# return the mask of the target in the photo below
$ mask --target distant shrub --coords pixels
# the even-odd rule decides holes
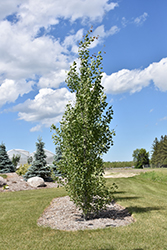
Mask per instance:
[[[16,173],[19,175],[24,175],[28,170],[31,165],[27,164],[23,164],[25,165],[19,165],[21,166],[17,169]]]
[[[134,165],[133,161],[121,161],[123,162],[120,161],[118,162],[104,162],[104,168],[119,168],[132,167]]]

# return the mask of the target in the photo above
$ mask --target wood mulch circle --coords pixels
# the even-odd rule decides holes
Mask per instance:
[[[96,229],[101,228],[114,227],[125,226],[135,221],[134,219],[128,211],[128,210],[121,206],[115,203],[108,205],[106,210],[101,211],[98,217],[90,219],[86,221],[82,218],[82,211],[78,209],[70,199],[68,195],[63,197],[54,198],[51,203],[49,207],[46,208],[40,218],[39,218],[37,223],[39,226],[50,227],[54,229],[69,231],[73,231],[89,229]]]

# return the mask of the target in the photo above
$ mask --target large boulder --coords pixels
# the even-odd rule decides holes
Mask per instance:
[[[35,187],[45,187],[46,185],[43,178],[36,176],[37,177],[32,177],[27,180],[27,182],[30,186]]]
[[[7,183],[5,179],[4,178],[0,176],[0,187],[7,185]]]

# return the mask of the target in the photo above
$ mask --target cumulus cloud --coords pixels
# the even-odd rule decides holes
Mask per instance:
[[[35,126],[30,129],[30,132],[40,131],[42,126],[40,125],[42,124],[39,124]]]
[[[23,94],[30,92],[32,89],[33,82],[31,81],[27,83],[24,81],[19,82],[21,81],[16,82],[13,80],[9,79],[5,79],[1,85],[0,88],[0,108],[3,105],[8,102],[15,102],[15,100],[20,96],[18,95],[23,96]]]
[[[66,71],[62,69],[62,70],[51,72],[47,74],[43,77],[41,77],[38,83],[38,86],[41,88],[47,88],[45,87],[52,88],[57,88],[61,85],[59,84],[65,81],[63,80],[65,80],[67,76]]]
[[[52,123],[56,123],[60,121],[63,113],[64,113],[66,104],[70,101],[72,102],[75,101],[75,94],[70,92],[65,88],[63,88],[55,90],[48,88],[42,88],[44,89],[40,89],[38,94],[37,94],[33,100],[28,99],[22,104],[16,105],[13,109],[13,111],[19,111],[18,115],[20,120],[24,120],[30,122],[37,122],[41,123],[31,129],[31,131],[36,131],[41,128],[41,125],[46,125],[44,126],[49,127]]]
[[[110,28],[110,29],[105,31],[105,29],[104,25],[102,25],[98,26],[95,30],[94,29],[93,36],[98,36],[98,41],[97,39],[92,43],[90,47],[93,48],[96,46],[98,45],[96,44],[102,43],[106,37],[111,36],[119,32],[121,30],[115,25]]]
[[[112,26],[109,30],[105,31],[104,25],[101,25],[97,27],[93,33],[94,36],[98,36],[97,35],[101,38],[104,38],[109,36],[112,35],[117,34],[115,33],[119,32],[120,29],[116,26]]]
[[[78,50],[78,46],[77,41],[80,40],[83,34],[83,29],[79,29],[75,34],[66,36],[62,42],[59,37],[54,37],[49,34],[50,30],[53,25],[57,25],[61,19],[70,20],[70,22],[75,22],[78,18],[82,21],[88,20],[88,22],[101,21],[105,13],[113,9],[119,5],[108,0],[70,0],[72,1],[64,0],[35,0],[37,1],[31,0],[6,0],[1,4],[0,15],[0,35],[3,39],[0,40],[0,82],[1,92],[9,92],[6,96],[1,99],[1,106],[7,102],[13,102],[21,95],[31,90],[30,84],[28,83],[27,79],[31,79],[33,84],[38,82],[38,87],[41,88],[49,87],[58,88],[65,78],[65,71],[68,70],[71,63],[75,58],[75,54]],[[9,95],[11,87],[11,84],[7,83],[9,78],[12,82],[13,94]],[[14,13],[17,21],[13,22],[12,18],[7,18]],[[17,87],[20,86],[20,82],[24,82],[25,86],[21,90]],[[44,33],[40,36],[40,30],[43,29]],[[14,93],[16,89],[19,93]]]
[[[167,91],[167,81],[166,83],[167,75],[167,58],[163,58],[160,62],[156,62],[151,64],[146,68],[142,70],[140,69],[129,70],[127,69],[123,69],[117,72],[110,75],[108,75],[104,73],[102,81],[102,83],[107,93],[117,94],[127,92],[134,93],[139,91],[144,87],[145,87],[149,85],[151,81],[153,81],[155,86],[162,91]]]
[[[17,12],[19,8],[19,6],[22,2],[22,0],[4,0],[6,1],[1,1],[0,16],[0,20],[4,19],[5,17]]]
[[[142,25],[146,20],[148,16],[148,15],[145,11],[142,15],[136,18],[135,17],[134,23],[137,25]]]

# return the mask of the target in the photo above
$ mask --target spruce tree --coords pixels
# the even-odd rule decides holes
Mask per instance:
[[[38,142],[36,142],[36,153],[34,154],[34,158],[35,158],[32,164],[29,168],[25,175],[23,176],[25,180],[29,179],[29,178],[37,176],[42,178],[46,181],[50,179],[51,173],[50,167],[48,165],[47,167],[46,158],[47,157],[44,150],[44,143],[41,138],[38,138]]]
[[[166,166],[167,164],[167,135],[163,136],[162,135],[160,141],[159,142],[157,138],[155,138],[155,139],[152,146],[152,151],[151,162],[154,167],[159,167]]]
[[[62,154],[61,150],[59,146],[57,146],[55,152],[56,150],[56,153],[54,159],[53,164],[51,168],[53,172],[54,176],[60,176],[61,174],[61,173],[58,169],[57,164],[61,159],[62,158]]]
[[[14,166],[13,165],[7,153],[5,145],[2,143],[1,142],[0,149],[0,173],[8,173],[15,172]]]
[[[151,162],[153,166],[153,167],[157,167],[159,162],[158,157],[159,159],[159,142],[157,138],[155,138],[155,140],[153,142],[152,147],[152,151]]]
[[[62,159],[57,164],[62,175],[65,177],[66,183],[65,187],[71,199],[82,211],[85,219],[89,218],[90,214],[94,213],[96,214],[112,200],[112,192],[105,186],[104,169],[102,155],[108,151],[111,145],[113,145],[112,137],[115,132],[110,130],[109,125],[112,119],[113,113],[111,105],[105,113],[105,108],[107,107],[106,96],[103,91],[103,86],[101,85],[102,73],[102,53],[100,50],[97,55],[90,56],[89,48],[96,37],[90,37],[90,30],[79,44],[79,57],[80,61],[79,70],[75,61],[71,67],[66,80],[67,85],[71,91],[76,94],[76,99],[75,104],[67,104],[65,113],[60,124],[60,128],[56,128],[53,124],[52,127],[56,132],[53,136],[54,141],[56,145],[59,145],[62,152]]]
[[[161,155],[162,161],[162,165],[165,166],[167,165],[167,135],[165,135],[163,140],[162,149],[162,157]]]

